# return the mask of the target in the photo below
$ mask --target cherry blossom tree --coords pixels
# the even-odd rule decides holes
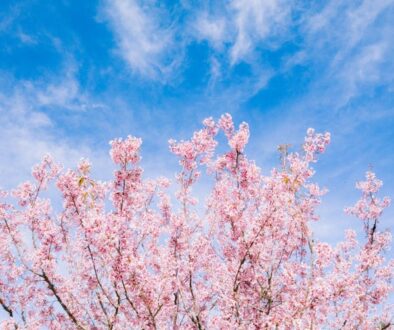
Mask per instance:
[[[186,141],[169,140],[170,150],[179,159],[180,169],[174,180],[179,190],[172,196],[168,178],[145,179],[140,164],[141,139],[130,137],[111,141],[111,157],[117,168],[112,182],[95,181],[90,174],[91,164],[83,159],[74,170],[64,170],[49,157],[33,168],[33,181],[23,183],[11,192],[1,192],[0,217],[0,305],[3,316],[2,329],[370,329],[393,329],[392,307],[389,303],[394,266],[394,260],[385,260],[384,254],[391,244],[391,233],[380,230],[379,220],[383,211],[389,204],[389,198],[378,199],[377,194],[382,184],[371,171],[366,174],[366,180],[357,184],[362,198],[345,211],[359,218],[365,235],[358,239],[355,230],[346,231],[344,241],[334,246],[318,240],[312,236],[311,223],[319,220],[316,210],[325,191],[312,181],[314,171],[311,167],[330,142],[330,135],[308,129],[301,153],[284,153],[280,166],[265,174],[244,153],[249,137],[248,125],[244,122],[236,129],[230,115],[226,114],[216,123],[210,117],[203,122],[203,128]],[[63,206],[60,213],[53,210],[50,201],[41,193],[55,183],[62,196]],[[193,195],[193,188],[203,174],[211,178],[211,186],[205,200],[200,202]],[[228,150],[222,154],[217,153],[217,134],[223,133],[228,142]]]

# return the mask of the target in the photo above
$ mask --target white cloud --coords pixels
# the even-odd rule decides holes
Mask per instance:
[[[194,24],[197,32],[197,39],[209,41],[213,48],[218,51],[229,50],[228,56],[232,64],[245,60],[250,62],[250,55],[253,54],[257,46],[265,42],[269,39],[273,40],[274,37],[279,37],[288,28],[290,21],[290,14],[292,7],[292,2],[287,2],[280,0],[233,0],[226,3],[222,10],[216,10],[216,14],[205,11],[200,14]],[[229,44],[229,49],[224,49],[223,44]]]
[[[281,60],[280,66],[274,74],[281,74],[297,65],[322,66],[321,74],[317,81],[323,85],[335,81],[334,87],[342,86],[341,104],[348,102],[349,98],[359,93],[359,87],[366,86],[367,81],[389,83],[390,79],[386,74],[393,66],[393,55],[392,36],[394,32],[393,19],[394,2],[390,0],[372,0],[350,1],[331,0],[321,5],[303,6],[292,1],[272,0],[232,0],[225,3],[220,2],[200,13],[194,23],[197,40],[207,40],[214,50],[215,61],[220,59],[222,66],[226,64],[223,60],[227,58],[231,66],[244,61],[256,68],[269,67],[270,63],[264,61],[260,55],[266,50],[271,50],[281,46],[287,41],[293,41],[296,36],[298,51],[292,55],[286,55]],[[217,69],[212,72],[217,78]]]
[[[352,60],[348,62],[346,66],[341,67],[341,69],[337,74],[337,75],[342,83],[343,89],[343,98],[345,103],[353,97],[357,95],[358,91],[363,87],[373,86],[377,83],[382,82],[383,72],[384,69],[382,65],[385,59],[387,49],[387,45],[383,43],[377,43],[363,47],[358,54],[352,56]]]
[[[324,68],[317,84],[324,85],[327,93],[335,94],[334,108],[339,108],[347,104],[351,99],[368,92],[369,88],[374,88],[378,85],[388,85],[394,81],[391,74],[394,64],[393,58],[394,50],[392,39],[394,33],[393,18],[390,14],[394,8],[394,2],[390,0],[370,0],[342,2],[335,0],[331,0],[322,10],[305,17],[305,22],[303,29],[306,41],[305,46],[306,56],[305,61],[310,60],[320,64],[325,63]]]
[[[133,71],[149,78],[157,78],[166,73],[171,68],[172,62],[168,55],[173,48],[173,35],[170,28],[163,28],[160,24],[161,18],[157,12],[157,9],[150,6],[143,7],[135,0],[112,0],[107,2],[104,11],[115,34],[119,53],[128,64]]]
[[[337,61],[345,56],[361,41],[366,38],[375,38],[380,36],[375,34],[374,23],[380,28],[387,23],[392,23],[384,20],[376,21],[380,15],[384,14],[385,10],[394,5],[393,0],[374,0],[352,1],[344,2],[336,0],[330,0],[321,11],[315,13],[305,12],[305,17],[304,32],[309,42],[308,46],[316,45],[324,47],[328,45],[337,48],[338,52],[335,59]]]
[[[288,23],[288,17],[290,8],[290,3],[279,0],[233,0],[231,6],[234,11],[234,23],[236,31],[236,38],[231,50],[231,61],[235,63],[245,58],[248,54],[254,50],[258,43],[270,37],[279,35]]]
[[[227,23],[225,17],[209,17],[207,12],[202,12],[204,13],[200,14],[195,23],[195,27],[196,31],[197,39],[209,41],[214,48],[218,50],[222,48],[223,44],[228,36],[227,35],[226,27]]]
[[[12,27],[12,26],[24,8],[21,4],[17,4],[19,5],[13,5],[8,12],[0,13],[0,33],[7,32],[8,32],[9,28]]]
[[[394,67],[392,37],[394,30],[391,13],[394,3],[390,0],[354,0],[345,2],[338,0],[330,0],[325,3],[308,6],[291,1],[277,0],[236,0],[212,2],[208,5],[202,5],[195,15],[192,11],[193,7],[188,8],[191,19],[189,26],[175,25],[171,28],[164,28],[165,12],[159,10],[156,1],[140,2],[136,0],[115,0],[106,2],[105,15],[110,22],[116,37],[119,52],[127,62],[132,70],[148,78],[159,78],[174,73],[174,67],[180,64],[169,56],[178,57],[173,53],[185,51],[185,43],[195,41],[207,41],[210,48],[210,76],[207,87],[210,92],[232,76],[232,67],[241,62],[247,62],[251,71],[249,78],[242,79],[242,84],[231,83],[230,90],[248,88],[249,92],[241,93],[242,97],[246,95],[253,95],[267,84],[267,71],[270,77],[285,73],[298,64],[317,68],[322,73],[314,79],[314,88],[326,90],[324,99],[329,99],[334,93],[336,102],[331,102],[327,107],[339,108],[348,103],[350,99],[362,94],[365,88],[373,87],[375,83],[393,85],[393,80],[387,73]],[[262,55],[282,46],[286,41],[295,46],[296,52],[290,54],[286,51],[284,57],[279,59],[278,67],[273,69],[269,60]],[[176,47],[174,42],[181,40]],[[261,73],[261,84],[258,78]]]
[[[214,87],[218,87],[222,95],[228,95],[232,100],[237,99],[237,104],[254,95],[266,86],[271,77],[275,74],[269,63],[264,61],[260,54],[261,49],[274,49],[284,41],[285,33],[291,25],[290,14],[293,7],[292,1],[274,0],[232,0],[227,2],[221,1],[212,3],[212,7],[202,9],[195,20],[191,23],[192,29],[191,36],[198,41],[207,41],[212,49],[210,56],[210,77],[207,88],[211,91]],[[247,62],[251,74],[247,77],[238,77],[230,85],[226,84],[226,80],[233,75],[232,67],[241,62]],[[218,86],[221,81],[227,86]]]
[[[212,87],[213,87],[220,78],[222,74],[221,71],[221,65],[218,59],[213,56],[212,56],[210,60],[210,75],[209,86]]]
[[[393,6],[394,4],[392,0],[364,0],[355,10],[349,13],[349,32],[348,34],[350,38],[346,41],[352,45],[357,43],[362,37],[366,32],[369,26],[376,21],[380,14],[382,14],[389,6]]]
[[[36,91],[36,97],[39,104],[43,106],[47,106],[56,105],[68,108],[73,107],[73,103],[79,103],[76,99],[81,98],[79,92],[79,86],[78,82],[74,79],[66,78],[65,80],[59,83],[47,85],[42,89]],[[29,89],[33,89],[32,92],[34,92],[34,88],[31,84]]]
[[[40,161],[45,154],[50,154],[59,162],[68,167],[74,167],[81,157],[89,157],[100,172],[105,173],[103,169],[108,166],[107,158],[107,151],[94,150],[88,145],[82,142],[76,144],[74,137],[65,137],[56,129],[58,128],[51,118],[51,111],[58,111],[79,110],[92,107],[94,103],[88,95],[82,92],[78,83],[73,76],[61,75],[64,79],[49,77],[47,83],[40,81],[14,81],[8,76],[4,79],[0,79],[0,141],[4,141],[0,145],[0,187],[8,189],[14,187],[22,181],[30,178],[30,168],[36,163]]]
[[[38,41],[37,42],[36,38],[21,30],[19,30],[16,35],[17,35],[17,37],[23,44],[28,45],[36,45]]]
[[[64,70],[58,76],[46,77],[37,81],[22,81],[17,84],[15,91],[18,93],[22,93],[23,95],[22,99],[27,98],[37,107],[42,107],[59,108],[63,110],[83,111],[105,107],[105,105],[98,102],[90,95],[87,92],[83,91],[76,77],[77,72],[74,64],[68,64]]]

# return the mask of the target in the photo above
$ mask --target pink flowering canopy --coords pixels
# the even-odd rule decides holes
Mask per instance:
[[[249,137],[248,124],[242,123],[237,130],[230,115],[225,114],[216,122],[211,118],[204,120],[202,128],[186,141],[169,140],[170,150],[179,159],[180,169],[176,176],[177,193],[173,196],[169,193],[170,182],[167,178],[145,179],[139,163],[142,140],[131,136],[111,141],[111,157],[117,167],[113,181],[102,183],[90,177],[90,162],[82,160],[76,169],[64,171],[48,156],[32,170],[33,180],[22,184],[11,192],[1,192],[0,215],[0,307],[3,314],[2,329],[323,329],[388,329],[393,327],[393,310],[389,302],[394,266],[393,260],[385,260],[384,256],[391,243],[391,234],[380,230],[379,220],[390,199],[377,197],[382,182],[369,171],[365,180],[356,184],[362,196],[347,212],[359,218],[365,235],[358,238],[353,230],[346,231],[344,241],[334,246],[313,238],[310,223],[319,220],[316,210],[324,191],[311,181],[315,171],[311,167],[330,142],[330,135],[308,130],[301,154],[284,152],[280,166],[265,174],[244,153]],[[199,203],[193,194],[193,187],[202,175],[210,176],[213,182],[204,203]],[[50,200],[42,197],[42,192],[54,183],[62,194],[63,208],[58,214],[52,210]],[[226,153],[218,154],[216,137],[221,131],[228,140]]]

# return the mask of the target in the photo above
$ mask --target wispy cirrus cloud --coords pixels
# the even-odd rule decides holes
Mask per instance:
[[[230,5],[233,12],[233,22],[235,29],[235,40],[230,52],[231,62],[235,63],[246,58],[252,52],[253,52],[258,44],[266,40],[280,37],[289,26],[290,22],[291,2],[287,2],[280,0],[233,0]]]
[[[62,75],[50,76],[35,81],[17,80],[13,76],[1,74],[0,79],[0,141],[7,141],[0,145],[0,188],[10,188],[28,178],[31,166],[40,161],[45,154],[51,154],[55,159],[67,167],[74,166],[81,157],[87,157],[93,160],[97,167],[101,170],[107,166],[106,157],[107,150],[103,151],[92,149],[90,145],[82,141],[75,143],[78,137],[69,137],[59,130],[59,124],[56,119],[61,115],[66,116],[68,112],[81,112],[96,110],[105,106],[96,101],[94,97],[82,89],[77,79],[73,68],[66,67]]]
[[[213,48],[217,50],[221,50],[228,37],[228,24],[227,19],[223,16],[215,17],[211,16],[208,12],[204,11],[198,15],[193,25],[193,32],[194,37],[198,40],[206,40],[210,43]]]
[[[205,9],[199,15],[194,23],[195,28],[198,40],[207,40],[216,50],[225,51],[231,64],[235,64],[241,61],[251,61],[257,59],[253,55],[256,49],[264,43],[268,46],[275,38],[279,38],[274,42],[278,43],[280,38],[291,24],[291,18],[292,2],[285,2],[281,0],[233,0],[222,4],[221,8],[212,12]],[[221,47],[225,42],[227,45],[226,50]]]
[[[175,62],[173,55],[175,46],[173,32],[170,26],[163,26],[162,22],[163,18],[159,9],[153,5],[135,0],[113,0],[105,2],[101,12],[109,23],[114,33],[117,45],[117,52],[126,62],[133,72],[135,72],[144,77],[155,79],[161,78],[170,72]]]
[[[106,105],[95,99],[95,97],[81,87],[81,85],[77,77],[77,71],[73,64],[65,66],[60,75],[53,75],[45,76],[39,79],[33,80],[26,80],[20,81],[12,88],[14,95],[20,95],[22,100],[29,100],[30,104],[35,107],[36,111],[44,108],[61,111],[87,111],[106,107]]]
[[[230,70],[236,65],[243,62],[251,64],[253,73],[258,74],[261,67],[269,68],[273,65],[267,57],[275,53],[276,60],[275,77],[291,70],[296,66],[319,68],[320,76],[314,80],[322,85],[335,81],[336,86],[341,85],[341,105],[346,104],[357,92],[359,87],[366,86],[368,81],[374,82],[390,80],[385,69],[393,66],[394,52],[392,38],[394,28],[392,23],[394,4],[391,0],[336,1],[332,0],[322,4],[301,5],[291,1],[286,3],[280,0],[256,1],[233,0],[204,8],[193,22],[197,40],[202,41],[206,40],[213,50],[212,58],[221,59],[220,65]],[[287,48],[289,46],[294,48],[291,53]],[[211,71],[217,78],[217,70]]]
[[[379,0],[375,1],[367,0],[359,2],[352,1],[344,2],[332,0],[318,12],[314,12],[305,17],[305,22],[302,28],[305,41],[305,63],[324,66],[320,81],[326,88],[329,83],[332,87],[328,91],[336,90],[335,95],[338,100],[336,108],[346,105],[350,100],[367,91],[369,87],[373,87],[392,84],[394,78],[387,72],[391,72],[394,66],[394,45],[392,37],[394,33],[394,27],[392,23],[394,15],[394,3],[389,0]]]
[[[269,48],[276,47],[274,39],[284,35],[290,25],[290,16],[292,5],[281,0],[254,0],[250,1],[240,0],[233,0],[229,2],[217,2],[210,7],[217,10],[185,8],[186,18],[180,23],[170,20],[166,17],[169,13],[167,9],[160,6],[155,2],[144,2],[136,0],[115,0],[104,2],[100,10],[100,19],[107,21],[114,35],[116,43],[116,52],[120,55],[134,73],[146,78],[156,80],[180,73],[175,70],[182,70],[182,55],[188,45],[196,41],[207,41],[215,54],[220,54],[226,65],[233,65],[244,61],[251,63],[257,59],[255,51],[259,45],[264,44]],[[218,71],[215,64],[211,72],[216,75]],[[210,59],[211,63],[217,63],[217,59]]]

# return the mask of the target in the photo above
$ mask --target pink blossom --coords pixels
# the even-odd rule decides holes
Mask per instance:
[[[362,220],[366,237],[357,237],[355,230],[346,230],[343,241],[335,245],[318,240],[313,234],[311,222],[320,220],[317,208],[326,190],[313,182],[314,170],[310,167],[329,144],[331,135],[308,129],[301,153],[284,154],[282,164],[266,173],[247,157],[245,148],[249,138],[249,127],[243,122],[236,131],[231,115],[225,114],[216,122],[211,118],[204,120],[203,127],[185,141],[169,140],[170,151],[179,159],[180,168],[173,183],[166,177],[146,179],[140,163],[141,140],[132,136],[111,141],[111,157],[117,167],[110,182],[99,182],[91,176],[91,164],[83,158],[75,169],[63,170],[47,156],[33,170],[33,181],[21,184],[10,193],[0,191],[0,305],[3,329],[281,329],[388,329],[393,327],[393,308],[389,303],[393,290],[394,260],[386,260],[385,252],[391,245],[391,233],[380,229],[380,218],[391,200],[378,197],[382,182],[371,172],[367,172],[366,180],[356,184],[362,195],[346,212]],[[52,184],[60,191],[63,207],[59,212],[41,193]],[[194,193],[202,179],[210,183],[209,192],[202,198]],[[221,129],[226,139],[223,152],[218,152],[216,136]]]
[[[118,139],[112,140],[110,143],[111,147],[111,151],[110,153],[113,161],[116,164],[136,163],[139,159],[138,152],[140,147],[142,143],[142,140],[136,137],[128,136],[126,140]]]

